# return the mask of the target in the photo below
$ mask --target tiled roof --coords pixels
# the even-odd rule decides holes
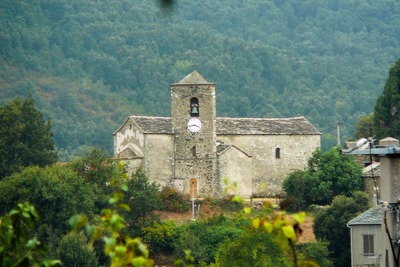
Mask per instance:
[[[320,133],[308,120],[303,117],[287,118],[277,118],[273,119],[261,118],[229,118],[223,117],[216,119],[216,131],[217,135],[301,135],[306,134],[315,135],[319,135]],[[172,133],[171,117],[159,117],[137,116],[130,116],[130,119],[134,120],[145,133]]]
[[[224,135],[228,135],[232,134],[237,135],[301,135],[305,134],[316,135],[320,135],[320,133],[305,117],[283,118],[229,118],[221,117],[217,119],[217,134]]]
[[[380,225],[382,222],[381,214],[381,210],[379,206],[372,208],[361,214],[353,219],[349,221],[347,225],[351,226],[354,225]]]
[[[155,133],[159,134],[166,133],[172,133],[171,118],[169,117],[159,117],[139,116],[130,116],[130,119],[134,120],[143,131],[145,133]]]

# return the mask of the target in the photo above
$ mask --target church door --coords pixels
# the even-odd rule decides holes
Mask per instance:
[[[190,181],[190,195],[192,198],[196,198],[198,197],[197,188],[197,180],[194,178],[193,177]]]

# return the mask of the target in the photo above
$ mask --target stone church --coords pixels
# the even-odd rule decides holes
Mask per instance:
[[[281,185],[284,178],[294,170],[303,170],[307,165],[307,161],[316,148],[320,147],[320,133],[305,117],[281,118],[232,118],[216,116],[216,85],[205,80],[198,72],[194,71],[179,82],[171,85],[171,117],[130,116],[114,133],[114,153],[116,158],[124,160],[127,164],[129,172],[133,172],[138,168],[142,168],[151,181],[155,181],[162,187],[167,186],[194,197],[221,196],[227,187],[223,181],[227,180],[229,185],[238,184],[236,193],[246,197],[261,195],[275,196],[281,193]]]

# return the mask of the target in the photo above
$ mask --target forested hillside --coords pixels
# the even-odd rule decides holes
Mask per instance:
[[[400,57],[400,4],[395,0],[356,1],[352,0],[274,0],[258,0],[202,1],[176,0],[172,6],[162,7],[157,0],[140,1],[136,0],[68,0],[0,0],[0,105],[16,96],[32,95],[38,108],[51,118],[56,143],[62,160],[70,159],[82,145],[96,145],[112,151],[112,132],[131,114],[170,116],[170,99],[169,84],[177,82],[195,69],[206,79],[217,84],[217,112],[219,116],[266,117],[306,116],[323,134],[324,148],[334,144],[335,123],[342,122],[342,139],[352,138],[355,123],[360,116],[372,112],[376,99],[381,93],[391,65]]]

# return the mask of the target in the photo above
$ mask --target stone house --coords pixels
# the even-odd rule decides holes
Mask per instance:
[[[371,202],[374,206],[376,203],[376,198],[378,197],[380,184],[380,166],[379,157],[376,155],[369,154],[370,143],[367,139],[363,138],[357,141],[350,141],[346,143],[344,151],[348,151],[345,153],[348,153],[357,149],[365,151],[367,153],[354,155],[353,156],[355,160],[362,168],[363,188],[365,192],[371,197]]]
[[[237,193],[245,197],[260,194],[275,196],[281,193],[281,185],[283,180],[291,171],[305,168],[309,157],[320,145],[320,133],[305,117],[283,118],[229,118],[216,116],[216,85],[207,81],[198,73],[194,71],[179,82],[171,85],[171,117],[130,116],[124,122],[114,133],[114,153],[116,158],[126,161],[129,171],[133,172],[138,168],[142,168],[151,181],[155,181],[162,186],[168,186],[195,197],[215,196],[219,198],[227,187],[223,182],[224,178],[231,184],[237,184]]]

